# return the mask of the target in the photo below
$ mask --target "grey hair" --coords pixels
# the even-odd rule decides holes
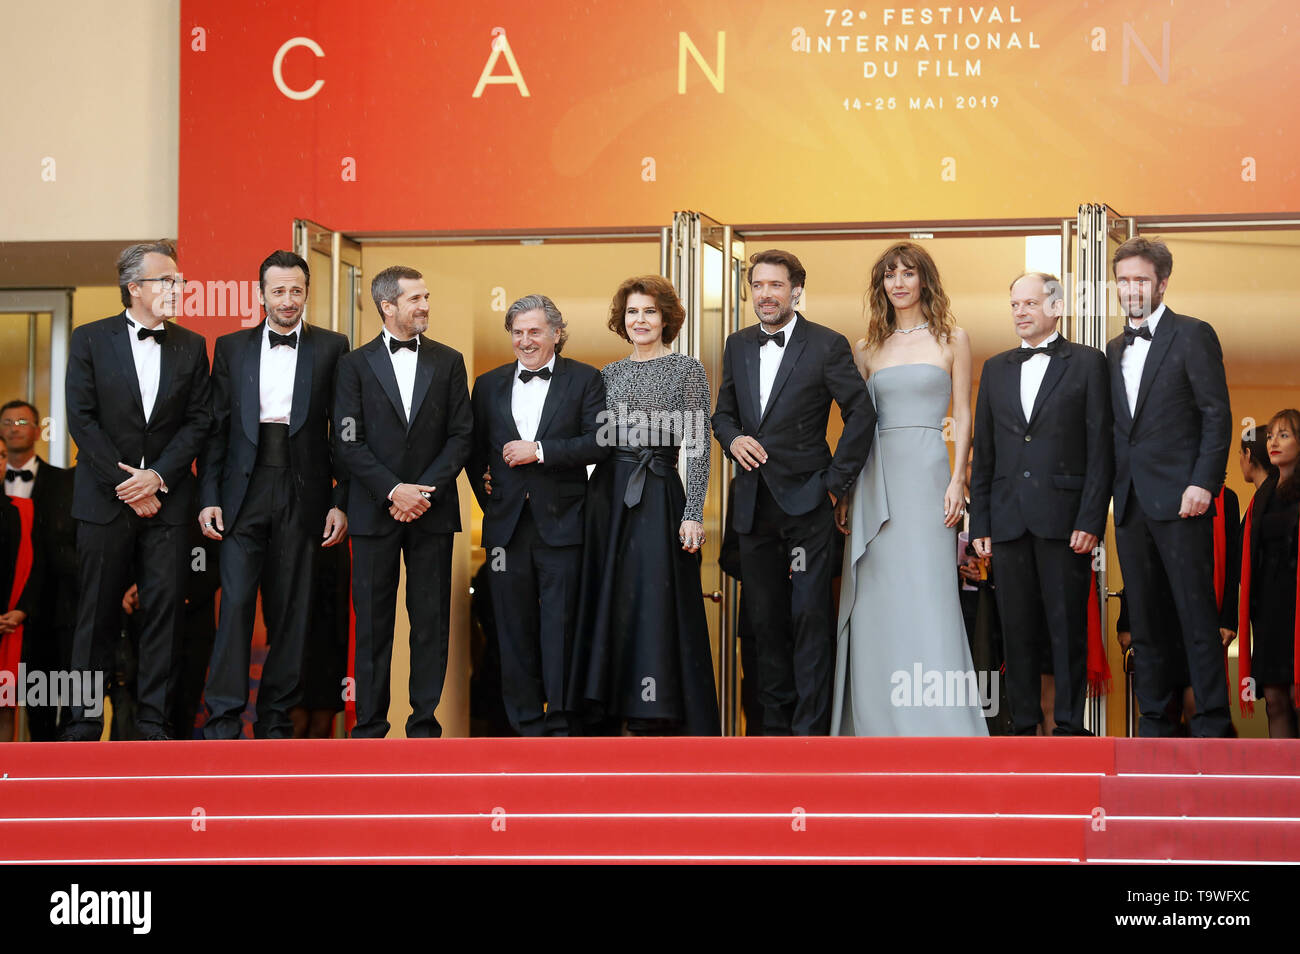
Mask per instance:
[[[1040,271],[1027,271],[1016,277],[1009,285],[1009,291],[1019,281],[1026,277],[1036,277],[1042,281],[1046,298],[1046,305],[1064,299],[1064,288],[1062,282],[1053,274]]]
[[[387,301],[396,304],[401,294],[400,279],[417,280],[422,279],[422,274],[417,270],[408,266],[395,265],[385,269],[374,276],[371,286],[372,297],[382,322],[386,319],[382,307],[382,302]]]
[[[504,325],[507,331],[511,331],[514,318],[530,311],[537,310],[543,311],[547,321],[556,336],[555,352],[559,354],[568,337],[567,324],[554,302],[545,295],[531,294],[521,298],[510,305],[506,313]]]
[[[126,307],[130,307],[132,303],[127,285],[132,282],[139,283],[143,276],[143,260],[147,254],[154,253],[164,255],[175,261],[177,257],[176,245],[165,238],[154,242],[131,245],[122,251],[117,259],[118,283],[122,304]]]

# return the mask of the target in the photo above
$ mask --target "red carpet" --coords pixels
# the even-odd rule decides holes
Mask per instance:
[[[1084,861],[1300,861],[1300,744],[1243,740],[1230,742],[1093,739],[621,739],[21,744],[0,748],[0,860],[11,862],[304,861],[963,861],[1079,862]]]

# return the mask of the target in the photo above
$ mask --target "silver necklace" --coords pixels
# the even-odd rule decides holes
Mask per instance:
[[[927,321],[907,329],[895,328],[895,333],[905,334],[909,334],[928,327],[929,322]]]

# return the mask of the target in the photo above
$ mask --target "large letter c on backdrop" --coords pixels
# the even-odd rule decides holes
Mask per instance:
[[[275,56],[272,67],[273,79],[280,92],[288,98],[301,101],[314,97],[324,85],[324,80],[318,78],[307,90],[293,90],[285,82],[282,75],[282,65],[285,55],[292,49],[300,46],[307,47],[319,58],[324,58],[323,49],[312,39],[305,37],[296,37],[287,41],[280,47]]]

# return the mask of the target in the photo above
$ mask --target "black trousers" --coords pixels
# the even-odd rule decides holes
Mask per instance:
[[[755,644],[764,735],[824,735],[830,732],[834,634],[831,557],[834,528],[832,508],[828,498],[811,513],[794,516],[784,513],[760,479],[751,533],[738,534],[747,613]]]
[[[233,739],[239,737],[248,696],[250,655],[259,587],[269,646],[258,690],[254,734],[260,738],[292,738],[293,728],[289,713],[301,697],[304,654],[310,625],[312,584],[322,528],[313,533],[302,526],[300,500],[289,468],[259,464],[254,469],[247,492],[234,524],[227,527],[222,541],[220,570],[222,593],[219,618],[204,695],[210,714],[203,731],[207,739]]]
[[[406,723],[406,737],[440,737],[442,730],[434,715],[445,679],[449,638],[450,592],[453,533],[426,533],[409,524],[395,524],[394,531],[384,535],[352,537],[352,591],[356,625],[355,642],[356,722],[352,738],[381,738],[387,735],[389,724],[391,658],[400,563],[404,556],[407,574],[406,603],[410,625],[410,669],[409,692],[412,712]]]
[[[141,518],[123,508],[123,513],[104,525],[78,521],[77,540],[80,591],[77,622],[72,651],[72,668],[102,675],[107,690],[116,642],[120,638],[123,596],[132,583],[138,584],[140,604],[136,620],[139,630],[136,726],[143,736],[172,731],[166,720],[178,673],[175,658],[183,608],[185,575],[191,571],[188,527],[163,524],[152,518]],[[93,716],[83,707],[73,707],[63,736],[81,739],[97,738],[103,722],[102,712]]]
[[[1188,672],[1195,697],[1196,710],[1190,732],[1195,737],[1229,737],[1232,729],[1213,581],[1213,533],[1211,516],[1157,521],[1145,515],[1135,494],[1131,494],[1125,519],[1116,527],[1117,543],[1128,602],[1135,663],[1134,685],[1140,713],[1139,735],[1143,737],[1171,737],[1177,728],[1169,713],[1175,694],[1181,690],[1174,675],[1177,644],[1158,617],[1161,587],[1167,587],[1175,606],[1184,641]]]
[[[998,607],[1002,626],[1008,695],[1016,734],[1033,734],[1041,720],[1041,677],[1046,656],[1055,680],[1055,735],[1071,735],[1084,733],[1084,703],[1087,685],[1087,614],[1091,574],[1091,553],[1075,554],[1066,540],[1041,538],[1028,533],[1015,540],[995,542],[992,553]]]
[[[512,727],[523,736],[568,735],[573,725],[565,709],[566,681],[571,664],[582,568],[582,546],[549,546],[542,538],[526,501],[513,534],[507,546],[487,549],[487,565],[492,573],[490,590],[500,651],[503,702]]]

